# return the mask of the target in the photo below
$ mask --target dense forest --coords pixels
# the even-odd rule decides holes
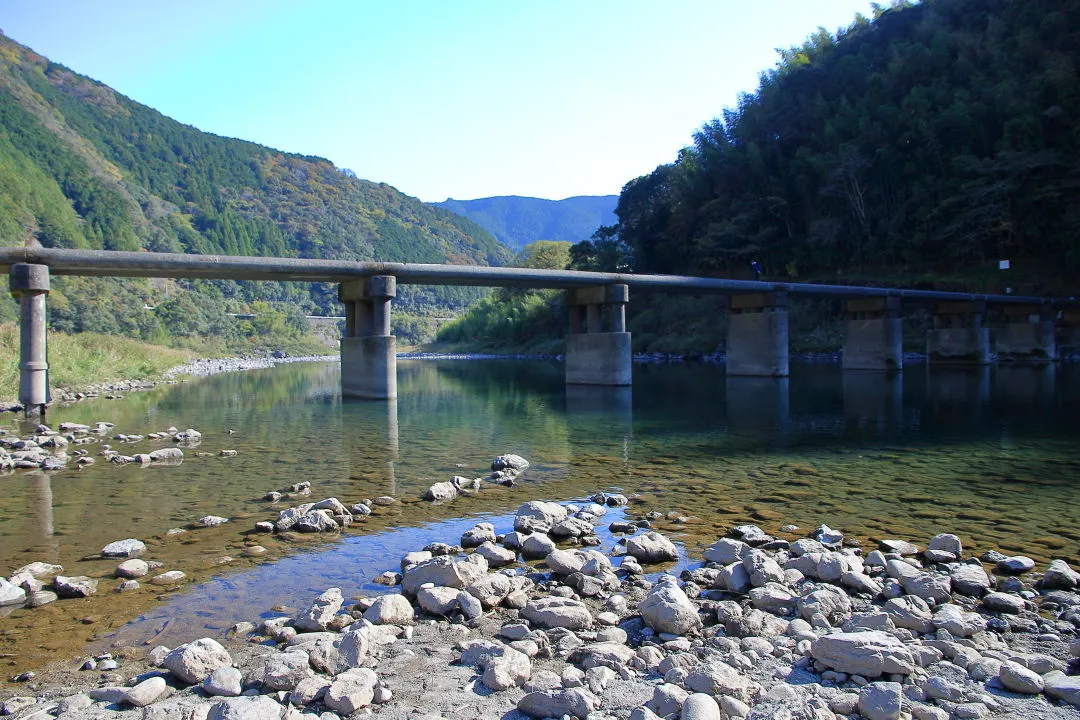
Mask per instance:
[[[432,207],[382,184],[363,180],[324,159],[283,153],[253,143],[212,135],[175,121],[0,35],[0,244],[56,247],[472,264],[502,264],[511,253],[483,229],[455,213]],[[335,286],[279,283],[85,281],[57,278],[50,319],[56,329],[130,334],[150,339],[191,332],[229,333],[243,330],[229,313],[252,313],[252,303],[293,318],[309,313],[340,313]],[[454,288],[404,288],[398,305],[406,322],[413,312],[447,314],[479,296],[477,290]],[[0,320],[11,316],[10,300],[0,305]],[[163,312],[143,313],[142,306],[165,307]]]
[[[901,0],[833,34],[821,29],[801,46],[781,51],[777,66],[761,75],[758,89],[702,128],[675,161],[627,184],[618,199],[617,224],[574,253],[579,266],[631,266],[635,271],[721,275],[741,272],[752,259],[761,262],[767,275],[792,279],[847,274],[902,277],[928,271],[941,276],[978,270],[1002,258],[1036,267],[1051,290],[1080,270],[1080,65],[1080,3],[1075,0],[924,0],[918,4]]]
[[[466,200],[449,199],[443,202],[433,204],[464,216],[489,231],[501,242],[516,252],[520,252],[530,243],[540,240],[579,242],[590,238],[600,226],[613,224],[616,220],[614,212],[618,196],[579,196],[556,200],[515,196],[503,196]]]
[[[799,47],[782,50],[776,67],[761,74],[759,87],[701,128],[674,161],[626,184],[617,202],[617,222],[571,248],[572,268],[749,277],[751,261],[760,262],[766,279],[868,282],[1001,292],[1004,287],[1041,294],[1076,293],[1080,261],[1080,0],[900,0],[834,33],[821,29]],[[685,318],[658,318],[659,306],[640,296],[630,304],[630,324],[638,350],[658,326],[683,334]],[[999,258],[1012,261],[1008,277],[996,270]],[[461,343],[469,340],[451,327],[445,336]],[[723,336],[719,331],[702,350],[712,350]],[[716,312],[703,306],[697,316]]]

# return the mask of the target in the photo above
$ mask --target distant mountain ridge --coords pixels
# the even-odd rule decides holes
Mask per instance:
[[[7,245],[34,244],[57,247],[416,262],[501,265],[510,259],[510,252],[485,230],[454,213],[426,204],[385,184],[360,179],[323,158],[287,153],[246,141],[213,135],[173,120],[0,34],[0,243]],[[52,321],[65,329],[146,334],[125,322],[128,307],[158,304],[149,283],[90,284],[65,280],[58,285],[52,305]],[[249,283],[184,283],[180,284],[219,305],[232,302],[231,310],[256,300],[278,301],[319,313],[339,309],[333,287],[317,284]],[[474,290],[404,288],[400,306],[424,300],[453,308],[478,295]],[[113,297],[120,287],[130,294],[121,302]],[[93,300],[86,293],[102,293]]]
[[[614,211],[619,196],[576,196],[557,201],[531,197],[511,196],[500,196],[470,200],[449,200],[432,204],[459,214],[486,229],[510,249],[516,252],[526,245],[537,240],[561,240],[576,242],[589,239],[601,225],[614,225],[617,220]]]

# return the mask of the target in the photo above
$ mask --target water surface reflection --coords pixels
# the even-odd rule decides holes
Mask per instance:
[[[354,528],[352,537],[216,581],[218,600],[187,590],[212,606],[235,604],[223,587],[272,586],[274,603],[298,604],[338,575],[354,578],[351,589],[367,591],[362,580],[395,565],[400,547],[423,545],[423,538],[451,541],[478,517],[504,518],[528,498],[569,499],[610,487],[641,496],[631,511],[657,510],[687,517],[687,523],[660,522],[691,554],[738,522],[754,522],[773,532],[790,523],[807,529],[823,521],[867,542],[893,535],[921,541],[942,530],[957,532],[973,550],[994,548],[1077,561],[1080,481],[1080,369],[1073,365],[940,370],[910,363],[902,374],[844,373],[832,364],[793,365],[790,379],[727,378],[721,365],[636,366],[633,388],[566,388],[561,364],[541,361],[403,361],[399,363],[399,399],[391,403],[341,401],[337,363],[298,365],[216,377],[132,395],[121,401],[93,400],[52,412],[52,423],[114,421],[118,432],[144,432],[173,425],[201,429],[204,443],[178,467],[118,467],[100,462],[82,471],[8,474],[0,501],[0,573],[32,560],[57,561],[79,574],[106,576],[112,565],[84,559],[108,542],[123,537],[162,538],[165,530],[213,513],[234,517],[233,541],[221,534],[201,554],[230,551],[256,519],[271,519],[278,510],[261,499],[266,491],[309,479],[317,497],[336,496],[348,504],[385,494],[402,498],[375,529]],[[425,488],[454,474],[481,476],[495,454],[518,452],[534,463],[522,484],[512,489],[485,488],[478,496],[438,506],[418,501]],[[196,565],[194,547],[164,539],[152,545],[149,556],[185,570]],[[131,449],[145,452],[163,443],[142,442]],[[236,449],[236,458],[218,457],[220,449]]]

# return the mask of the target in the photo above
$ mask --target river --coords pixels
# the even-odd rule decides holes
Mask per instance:
[[[508,532],[514,508],[529,499],[569,500],[607,489],[636,497],[627,513],[663,512],[658,528],[679,543],[689,561],[699,559],[702,548],[737,524],[752,523],[790,540],[824,522],[871,548],[878,539],[900,538],[922,543],[938,532],[955,532],[975,554],[988,549],[1077,562],[1080,534],[1080,365],[938,370],[914,362],[899,376],[842,372],[835,363],[793,364],[790,379],[725,378],[723,365],[636,364],[633,389],[566,388],[557,362],[497,360],[400,360],[398,401],[392,403],[341,401],[337,363],[295,364],[162,386],[117,400],[95,399],[51,411],[48,423],[109,421],[123,434],[194,426],[204,440],[178,467],[116,466],[102,460],[80,471],[18,472],[0,478],[0,575],[33,560],[59,562],[70,573],[102,578],[98,597],[9,612],[0,621],[0,649],[16,669],[90,643],[174,642],[256,616],[272,606],[297,606],[331,585],[352,594],[384,591],[373,576],[396,567],[400,555],[435,540],[455,543],[461,532],[482,519]],[[336,496],[347,505],[385,494],[400,499],[339,536],[296,539],[250,533],[256,520],[272,520],[286,504],[272,505],[262,497],[303,479],[312,482],[313,499]],[[108,542],[130,537],[147,541],[146,557],[187,573],[191,582],[175,590],[151,587],[117,596],[109,576],[116,563],[93,556]],[[419,501],[426,487],[454,475],[481,476],[499,453],[521,454],[533,464],[516,488],[486,487],[474,496],[438,505]],[[192,523],[209,513],[232,518],[224,527],[193,530]],[[146,440],[118,450],[143,453],[172,443]],[[11,432],[28,432],[8,414],[2,424]],[[269,551],[262,557],[248,556],[256,542]],[[53,632],[39,643],[44,626]]]

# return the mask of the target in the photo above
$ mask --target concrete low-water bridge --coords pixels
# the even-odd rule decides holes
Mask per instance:
[[[346,328],[341,343],[341,384],[343,396],[382,400],[396,398],[396,339],[391,333],[390,312],[397,284],[482,286],[565,290],[570,319],[565,351],[567,385],[627,386],[632,381],[630,333],[626,331],[625,309],[631,288],[669,293],[716,294],[728,297],[727,374],[780,378],[788,375],[788,299],[806,296],[843,299],[845,320],[842,361],[843,370],[896,371],[902,369],[901,302],[930,304],[934,321],[925,343],[930,363],[987,365],[992,359],[988,310],[997,312],[994,349],[1000,359],[1046,362],[1058,359],[1056,334],[1061,331],[1064,345],[1080,347],[1080,302],[1039,297],[693,277],[456,265],[393,263],[16,247],[0,249],[0,265],[9,269],[10,291],[20,302],[20,402],[29,409],[42,407],[48,401],[46,305],[51,275],[336,282],[346,310]]]

